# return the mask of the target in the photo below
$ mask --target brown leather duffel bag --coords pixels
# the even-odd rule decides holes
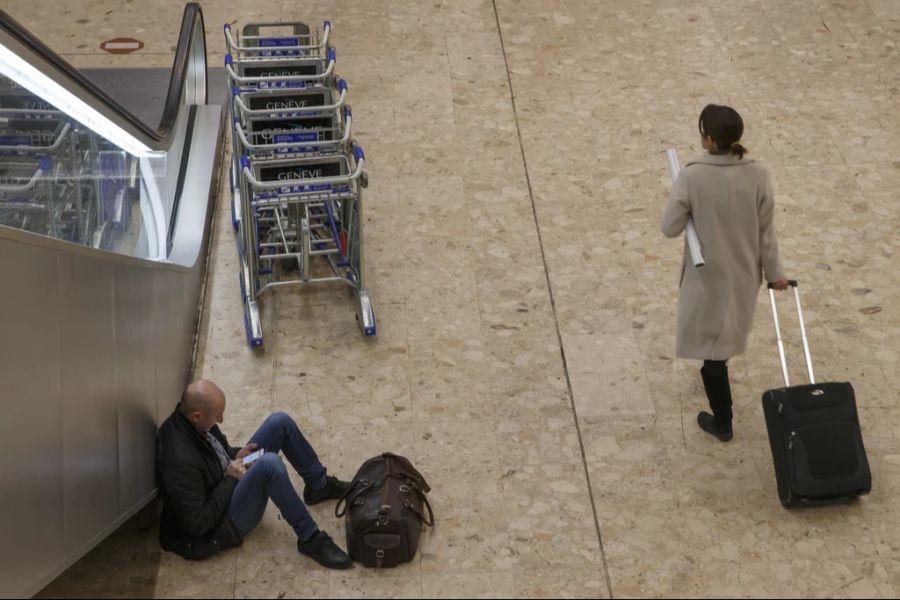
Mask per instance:
[[[370,567],[393,567],[400,563],[411,561],[415,555],[423,525],[434,526],[433,512],[426,495],[431,488],[407,458],[389,453],[385,453],[367,460],[358,470],[347,492],[340,500],[335,508],[335,516],[340,517],[345,516],[348,553],[354,561]]]

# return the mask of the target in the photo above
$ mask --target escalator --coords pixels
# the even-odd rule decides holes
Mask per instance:
[[[186,5],[160,120],[150,126],[85,74],[76,70],[0,10],[0,380],[2,395],[0,493],[0,597],[33,595],[155,497],[155,430],[175,406],[190,373],[222,154],[223,107],[208,103],[205,34],[200,6]]]

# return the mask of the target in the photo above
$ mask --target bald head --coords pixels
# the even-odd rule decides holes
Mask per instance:
[[[225,396],[222,390],[212,381],[202,379],[190,383],[183,393],[179,410],[186,417],[202,431],[206,431],[216,423],[221,423],[225,405]]]

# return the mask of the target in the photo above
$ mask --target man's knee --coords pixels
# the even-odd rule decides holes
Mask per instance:
[[[271,477],[288,473],[281,457],[278,453],[264,453],[250,468],[252,469],[257,468],[267,473]]]
[[[297,428],[297,424],[291,416],[284,412],[280,411],[271,414],[267,420],[271,423],[279,427]]]

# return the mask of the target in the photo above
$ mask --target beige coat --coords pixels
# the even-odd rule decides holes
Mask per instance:
[[[771,182],[765,167],[749,158],[739,159],[735,156],[706,154],[690,162],[681,170],[663,212],[661,228],[664,235],[672,239],[684,231],[689,215],[693,218],[706,264],[701,267],[694,267],[685,243],[677,313],[676,356],[689,359],[725,360],[744,352],[752,325],[758,291],[764,270],[768,282],[784,279],[773,222],[774,204]]]

